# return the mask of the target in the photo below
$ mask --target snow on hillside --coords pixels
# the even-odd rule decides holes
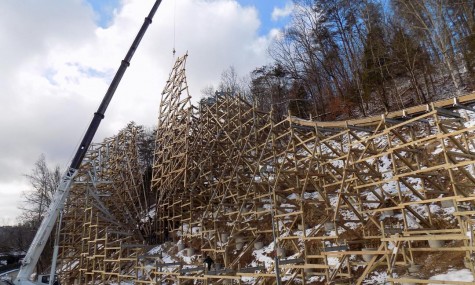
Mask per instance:
[[[377,158],[378,170],[382,175],[382,180],[386,181],[378,188],[373,193],[369,191],[363,194],[366,200],[378,200],[376,195],[395,195],[400,191],[410,201],[420,201],[419,197],[413,195],[408,187],[395,181],[389,153]],[[200,263],[201,255],[187,256],[184,249],[174,254],[168,253],[172,248],[159,245],[150,251],[149,254],[162,253],[162,263],[171,263],[182,261],[195,266]],[[252,253],[253,260],[247,265],[253,267],[264,264],[267,269],[272,269],[274,265],[274,259],[272,255],[274,251],[274,245],[272,242],[259,249],[255,249]],[[441,207],[434,203],[432,204],[415,204],[411,206],[421,217],[428,217],[428,211],[438,214],[446,220],[453,219],[454,207]],[[460,281],[470,282],[475,281],[470,270],[466,269],[459,270],[452,268],[447,272],[432,276],[429,280]],[[386,272],[376,271],[370,274],[363,284],[387,284],[388,276]],[[321,196],[316,192],[304,192],[301,198],[294,193],[285,198],[296,203],[301,199],[306,200],[322,200]],[[466,128],[475,125],[475,114],[472,112],[460,111],[461,115],[469,118],[465,124]],[[414,216],[407,214],[407,225],[409,229],[422,228]],[[406,180],[415,188],[423,187],[423,179],[409,176]],[[339,210],[344,220],[353,221],[358,219],[352,211],[346,210]],[[286,230],[283,223],[279,222],[278,227],[282,236],[290,235],[291,231]],[[344,168],[345,160],[333,160],[332,165],[336,168]],[[328,264],[336,266],[341,261],[335,257],[328,257]],[[291,211],[296,205],[284,202],[281,206],[285,208],[285,212]],[[354,230],[360,225],[354,222],[345,222],[346,228]],[[329,197],[329,201],[332,206],[337,207],[338,197],[334,195]],[[271,199],[266,199],[263,208],[269,210],[273,208]],[[321,153],[331,155],[331,149],[325,146],[321,146]],[[334,228],[325,231],[325,236],[337,236]],[[442,152],[442,148],[439,144],[431,153],[435,156]],[[306,235],[317,230],[321,225],[306,229]],[[242,282],[251,284],[255,278],[243,277]],[[384,141],[379,137],[376,141],[377,147],[381,148]],[[323,277],[313,276],[308,281],[321,281]],[[403,220],[402,214],[393,214],[392,218]],[[292,235],[303,236],[303,231],[292,231]],[[197,227],[190,230],[194,235],[201,230]],[[340,234],[347,229],[338,226],[337,230]],[[377,208],[379,204],[368,204],[368,208]],[[286,258],[299,258],[299,252]],[[387,214],[383,212],[379,220],[385,220]],[[176,268],[172,266],[163,269],[172,271]],[[435,123],[428,119],[430,127],[434,127]],[[185,233],[188,229],[188,224],[182,228]],[[368,135],[364,133],[357,133],[362,137]],[[389,244],[387,248],[391,249],[395,245]],[[261,181],[262,177],[258,176],[255,179]],[[474,150],[475,146],[471,144],[470,148]],[[399,155],[406,155],[402,151]],[[337,246],[335,243],[328,246]],[[441,283],[429,283],[435,285]],[[303,248],[302,243],[298,245]]]
[[[463,269],[461,270],[452,270],[444,274],[442,274],[436,275],[430,278],[430,280],[435,280],[454,281],[461,281],[470,282],[475,281],[475,280],[471,271],[467,269]],[[429,285],[438,285],[445,284],[447,283],[429,283]]]

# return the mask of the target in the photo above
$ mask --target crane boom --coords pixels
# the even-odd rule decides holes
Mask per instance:
[[[156,0],[149,14],[145,20],[115,75],[98,109],[94,114],[93,118],[83,138],[69,167],[63,175],[59,185],[54,194],[53,199],[31,244],[23,260],[22,265],[15,281],[16,285],[23,285],[36,284],[28,280],[33,272],[34,272],[36,265],[58,217],[64,206],[64,204],[69,194],[71,184],[80,166],[104,115],[107,108],[138,46],[148,27],[152,23],[152,19],[162,1]]]

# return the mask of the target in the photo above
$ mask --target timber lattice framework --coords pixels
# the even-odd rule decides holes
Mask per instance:
[[[198,108],[191,105],[187,87],[184,56],[178,59],[162,94],[150,187],[145,180],[144,162],[139,153],[140,128],[131,124],[116,136],[91,147],[76,179],[62,218],[59,267],[64,284],[276,284],[276,260],[281,284],[375,284],[378,276],[390,284],[428,284],[430,276],[452,269],[467,268],[474,273],[473,223],[475,214],[475,110],[469,105],[475,101],[474,94],[379,116],[350,121],[324,122],[307,121],[290,116],[279,122],[272,121],[272,114],[261,112],[236,95],[221,95],[201,101]],[[209,271],[203,267],[201,259],[206,253],[219,265]],[[445,281],[445,284],[474,284],[461,281]]]

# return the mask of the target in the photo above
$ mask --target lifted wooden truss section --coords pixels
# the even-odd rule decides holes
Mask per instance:
[[[475,94],[360,120],[329,122],[313,122],[289,116],[280,122],[272,121],[272,114],[261,112],[238,96],[222,94],[201,101],[198,108],[191,105],[186,82],[184,57],[178,59],[162,94],[154,156],[152,194],[144,192],[141,169],[136,147],[136,139],[140,132],[133,124],[113,138],[90,149],[63,216],[61,263],[64,282],[86,284],[129,281],[142,284],[276,284],[278,274],[283,284],[369,284],[375,275],[392,284],[411,283],[428,284],[430,275],[447,271],[450,266],[456,269],[466,268],[474,273],[473,225],[475,214],[475,110],[469,106],[475,101]],[[172,262],[163,261],[161,254],[147,254],[149,247],[159,245],[176,259]],[[206,253],[221,267],[208,272],[200,260]],[[444,280],[445,284],[473,284],[469,282]]]
[[[146,237],[150,227],[147,214],[149,209],[144,186],[137,146],[138,137],[142,134],[142,130],[133,124],[129,124],[126,128],[119,132],[117,136],[106,140],[100,144],[94,144],[88,151],[79,173],[71,190],[71,195],[63,213],[61,229],[61,248],[59,257],[61,261],[60,274],[64,284],[106,284],[106,282],[120,282],[136,279],[135,268],[138,255],[142,253],[146,245]]]

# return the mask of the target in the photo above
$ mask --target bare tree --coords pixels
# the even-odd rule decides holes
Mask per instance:
[[[248,98],[250,93],[250,78],[247,76],[239,76],[236,70],[232,65],[226,69],[222,71],[220,81],[216,89],[213,85],[208,85],[201,89],[202,101],[205,102],[209,98],[215,96],[216,91],[221,91],[229,93],[235,95],[239,95],[244,98]]]
[[[406,21],[405,27],[415,32],[413,33],[422,36],[431,48],[434,56],[440,60],[444,64],[458,94],[461,92],[461,79],[456,60],[456,42],[454,36],[454,31],[449,22],[447,13],[449,0],[394,0],[394,5],[399,16]]]
[[[14,226],[6,226],[0,227],[0,253],[22,252],[26,252],[33,238],[35,233],[34,229],[29,226],[25,224],[21,224]]]
[[[250,101],[254,103],[260,110],[268,112],[273,111],[274,119],[280,121],[288,113],[289,97],[289,90],[291,85],[291,81],[287,74],[281,66],[277,64],[274,66],[265,66],[255,69],[251,74],[251,93],[252,97]]]
[[[314,114],[324,113],[325,104],[325,96],[330,88],[325,84],[330,81],[326,77],[325,67],[323,64],[324,48],[324,39],[328,35],[324,24],[325,18],[319,6],[307,0],[295,1],[294,9],[290,25],[284,30],[281,36],[274,43],[269,51],[271,56],[276,62],[280,66],[288,73],[292,79],[301,83],[314,100]]]
[[[234,66],[230,66],[221,73],[221,80],[219,85],[219,89],[223,91],[227,91],[233,93],[235,93],[239,91],[240,87],[238,81],[238,76]]]
[[[281,37],[276,40],[270,50],[271,57],[289,73],[296,85],[304,88],[306,92],[306,99],[314,105],[311,111],[312,117],[321,119],[338,117],[343,113],[351,113],[356,103],[362,114],[366,114],[363,98],[363,89],[361,81],[361,55],[363,51],[363,41],[365,37],[364,25],[361,19],[361,1],[337,0],[294,0],[295,5],[290,24],[283,31]],[[330,109],[334,112],[340,114],[329,114]]]
[[[30,174],[25,175],[28,179],[32,188],[22,193],[23,202],[20,208],[22,211],[20,219],[25,223],[31,223],[34,225],[38,226],[47,210],[48,207],[51,202],[53,195],[60,182],[61,174],[59,166],[53,168],[49,168],[46,162],[45,156],[41,155],[39,159],[35,163],[34,167]]]
[[[215,92],[215,88],[211,85],[207,85],[200,90],[201,94],[201,98],[206,98],[214,96]]]
[[[244,97],[249,93],[249,78],[247,77],[239,76],[234,66],[230,66],[221,73],[221,80],[218,89],[221,91],[229,92],[232,94],[238,94]]]

